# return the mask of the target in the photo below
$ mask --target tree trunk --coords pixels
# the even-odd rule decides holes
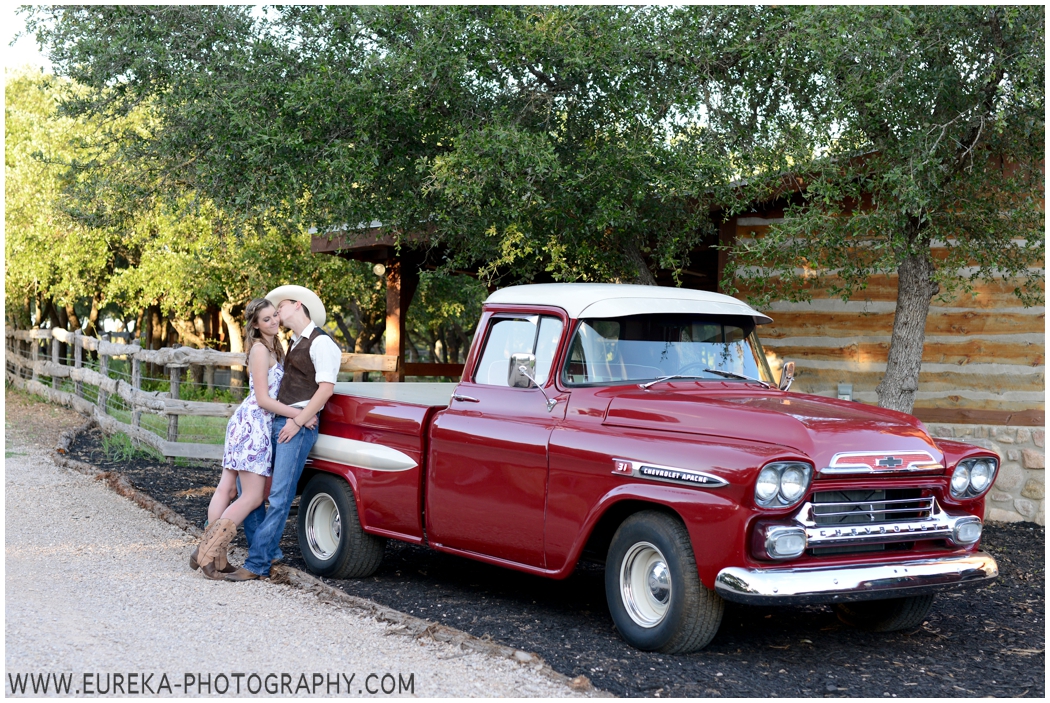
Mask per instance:
[[[164,337],[165,335],[164,322],[158,305],[150,305],[149,310],[149,348],[154,350],[159,349],[164,346]]]
[[[222,306],[220,313],[221,317],[226,326],[229,334],[230,352],[239,353],[244,353],[244,340],[242,327],[237,317],[232,314],[232,304],[227,303]],[[244,367],[240,366],[232,366],[230,373],[230,384],[231,392],[236,400],[241,400],[243,396],[244,381],[243,377]]]
[[[186,320],[181,320],[172,318],[171,322],[179,336],[180,342],[186,346],[194,346],[201,349],[207,348],[207,341],[203,336],[199,334],[193,322]]]
[[[65,306],[55,305],[58,321],[56,327],[69,330],[69,319]],[[60,342],[59,349],[59,355],[65,365],[72,365],[71,352],[71,346],[64,342]]]
[[[66,304],[65,308],[69,325],[69,330],[73,332],[77,330],[82,329],[81,325],[81,321],[75,312],[74,304]]]
[[[655,286],[657,283],[642,254],[637,244],[632,243],[625,248],[625,253],[629,261],[633,264],[636,271],[636,276],[633,282],[637,284]]]
[[[45,313],[50,323],[50,328],[55,329],[60,326],[58,309],[53,300],[49,298],[46,301],[44,305],[45,309]]]
[[[917,390],[925,337],[925,325],[932,298],[938,291],[939,287],[933,280],[934,267],[927,250],[922,253],[909,255],[898,267],[898,293],[890,347],[885,376],[876,388],[879,406],[907,413],[912,411]]]
[[[98,326],[98,321],[100,313],[99,300],[98,296],[93,296],[91,300],[91,305],[89,313],[89,326],[88,333],[96,337],[100,337],[101,331]]]
[[[174,325],[174,315],[169,315],[164,318],[164,327],[166,338],[166,346],[175,348],[176,344],[181,344],[180,340],[180,336]]]
[[[163,320],[160,310],[159,305],[150,305],[148,312],[148,348],[155,350],[164,346],[164,333]],[[151,362],[147,365],[147,375],[151,378],[159,378],[163,372],[163,367]]]
[[[139,312],[135,322],[135,334],[138,339],[140,347],[144,348],[148,348],[148,335],[145,331],[144,326],[147,314],[147,309],[143,308]]]
[[[344,338],[346,349],[354,349],[355,338],[346,323],[345,317],[341,314],[333,313],[332,317],[335,321]]]

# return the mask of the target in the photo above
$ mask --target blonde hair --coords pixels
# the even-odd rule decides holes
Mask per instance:
[[[264,298],[256,298],[248,303],[244,311],[245,323],[245,336],[244,345],[246,354],[250,354],[252,347],[257,343],[266,345],[257,326],[257,320],[261,312],[268,308],[274,307],[270,301]],[[272,352],[279,363],[283,362],[285,350],[275,335],[273,342],[273,348],[266,347]]]

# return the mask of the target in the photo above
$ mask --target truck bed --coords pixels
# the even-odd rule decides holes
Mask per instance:
[[[362,525],[369,533],[416,543],[422,542],[422,485],[426,432],[432,416],[449,406],[456,383],[391,383],[347,382],[335,384],[335,393],[326,405],[321,417],[320,434],[311,454],[312,468],[343,476],[353,488]]]
[[[383,383],[361,382],[341,382],[335,384],[335,394],[360,397],[431,407],[448,407],[452,394],[458,383],[454,382],[438,383]]]

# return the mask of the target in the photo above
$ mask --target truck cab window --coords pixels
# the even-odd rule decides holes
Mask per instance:
[[[744,318],[658,314],[629,316],[613,319],[583,319],[570,346],[566,369],[566,381],[570,384],[590,384],[642,382],[676,374],[689,375],[710,379],[721,378],[704,370],[711,369],[772,381],[772,377],[754,330],[754,322]]]
[[[564,325],[557,317],[534,315],[523,317],[497,317],[491,322],[485,346],[474,379],[477,384],[508,386],[510,355],[518,353],[528,353],[536,355],[536,379],[542,386],[548,378]]]

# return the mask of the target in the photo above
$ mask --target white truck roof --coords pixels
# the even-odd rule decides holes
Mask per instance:
[[[486,303],[554,306],[565,310],[570,318],[608,318],[651,313],[691,313],[746,316],[753,318],[756,324],[772,323],[772,318],[756,311],[744,302],[723,294],[679,288],[624,284],[588,283],[554,283],[512,286],[498,290],[487,298]]]

